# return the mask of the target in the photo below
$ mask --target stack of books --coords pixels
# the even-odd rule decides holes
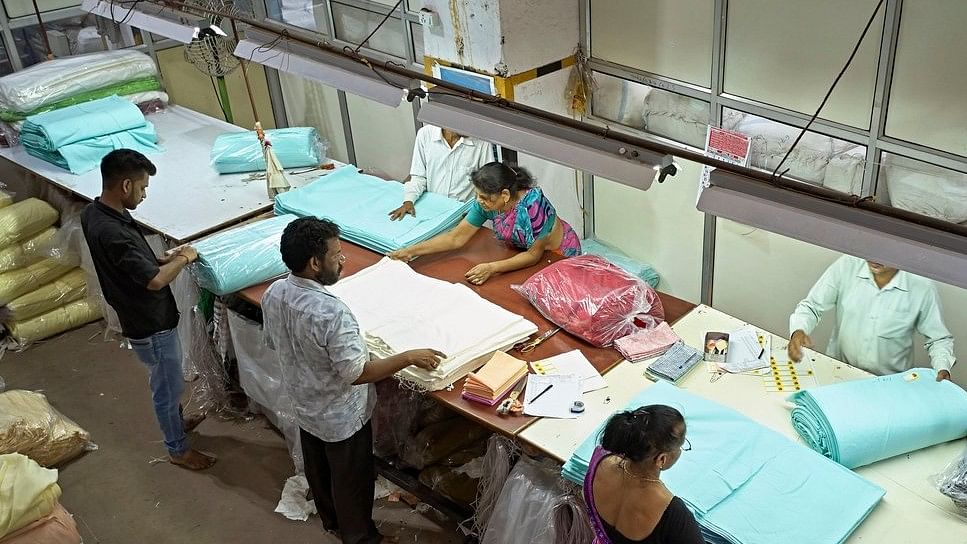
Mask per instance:
[[[463,398],[491,406],[496,404],[509,393],[516,383],[522,379],[528,372],[527,363],[498,350],[491,358],[479,371],[470,373],[465,381],[462,394]]]

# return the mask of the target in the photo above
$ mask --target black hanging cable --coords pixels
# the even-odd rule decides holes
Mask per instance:
[[[358,53],[362,46],[366,44],[371,37],[381,28],[392,15],[400,6],[404,0],[399,0],[388,13],[384,17],[382,21],[372,30],[368,36],[353,49],[353,53]]]
[[[820,113],[827,102],[836,86],[848,69],[855,57],[863,41],[874,21],[885,0],[879,0],[879,1],[864,28],[846,63],[835,79],[832,83],[818,108],[807,123],[803,128],[782,159],[777,165],[772,174],[773,179],[777,178],[777,174],[796,146],[801,140]],[[784,175],[789,169],[785,169],[779,176]]]

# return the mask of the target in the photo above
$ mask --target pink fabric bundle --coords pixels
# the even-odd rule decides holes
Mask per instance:
[[[628,361],[636,362],[658,356],[664,353],[676,342],[682,340],[665,321],[653,329],[645,329],[619,339],[615,341],[614,346]]]

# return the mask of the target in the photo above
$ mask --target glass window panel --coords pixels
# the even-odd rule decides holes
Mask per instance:
[[[358,167],[372,174],[389,179],[403,180],[409,173],[416,130],[413,110],[408,104],[395,108],[383,105],[351,94],[346,94],[355,152]]]
[[[671,139],[694,147],[703,148],[709,119],[709,106],[707,102],[602,73],[594,73],[594,79],[599,84],[593,96],[592,110],[595,116]]]
[[[278,21],[304,29],[327,34],[327,17],[325,0],[264,0],[269,17]]]
[[[1,40],[0,43],[0,75],[5,75],[13,72],[13,65],[10,58],[7,54],[6,50]]]
[[[332,8],[336,38],[354,44],[360,43],[384,18],[386,14],[366,10],[332,1]],[[404,35],[403,28],[400,18],[392,17],[372,36],[364,47],[386,53],[401,58],[405,58],[407,45]]]
[[[814,113],[839,71],[845,63],[876,4],[876,0],[859,0],[848,2],[840,0],[730,0],[728,4],[724,91],[728,93],[809,114]],[[822,118],[862,128],[869,129],[883,17],[882,8],[849,69],[840,81],[821,114]]]
[[[785,162],[781,170],[789,169],[787,177],[851,194],[860,194],[867,147],[810,131],[801,140]],[[749,166],[770,172],[774,171],[802,129],[753,115],[723,107],[723,128],[740,132],[749,136],[751,140]]]
[[[423,35],[423,27],[418,23],[410,23],[411,33],[413,37],[413,44],[414,62],[421,65],[424,63],[425,51]]]
[[[60,57],[113,49],[131,47],[142,43],[140,31],[125,25],[116,25],[94,15],[86,15],[45,22],[45,27],[50,45],[55,57]],[[46,59],[46,47],[38,25],[12,29],[23,66],[30,66]]]
[[[710,87],[714,2],[707,0],[650,0],[646,2],[639,0],[591,0],[590,5],[591,39],[591,53],[594,57],[703,86]]]
[[[967,85],[967,63],[964,59],[964,52],[967,48],[967,3],[962,0],[905,0],[903,4],[885,134],[967,157],[967,109],[964,105],[964,89]]]
[[[881,157],[877,190],[880,201],[898,208],[956,223],[967,224],[967,174],[947,169],[899,155],[883,153]]]
[[[32,0],[3,0],[4,7],[9,18],[13,18],[25,16],[34,15],[35,13]],[[37,4],[42,13],[60,9],[79,6],[82,2],[79,0],[38,0]]]

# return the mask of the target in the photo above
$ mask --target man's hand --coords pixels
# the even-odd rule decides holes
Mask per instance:
[[[493,263],[483,263],[472,268],[465,274],[465,278],[471,283],[476,285],[480,285],[487,281],[490,277],[496,273],[496,270]]]
[[[197,260],[198,256],[197,250],[191,246],[185,246],[180,249],[178,255],[182,256],[188,259],[189,264]]]
[[[407,262],[411,261],[418,256],[409,248],[403,248],[398,250],[397,250],[390,253],[386,255],[392,259]]]
[[[436,369],[441,361],[448,356],[438,351],[431,349],[418,349],[405,352],[411,365],[427,370],[431,370]]]
[[[394,221],[403,219],[404,216],[408,214],[415,217],[415,207],[413,203],[409,201],[405,201],[400,207],[394,210],[389,213],[390,219]]]
[[[949,371],[944,369],[945,370],[940,370],[937,372],[936,381],[940,382],[941,381],[947,380],[949,381],[951,377]]]
[[[170,263],[178,258],[183,257],[189,261],[185,264],[189,264],[198,258],[197,250],[190,246],[186,245],[182,245],[171,249],[165,252],[162,258],[159,259],[159,264],[164,265]]]
[[[813,344],[811,339],[803,330],[796,330],[793,334],[788,345],[787,353],[790,359],[795,362],[799,362],[802,358],[802,348],[813,348]]]

